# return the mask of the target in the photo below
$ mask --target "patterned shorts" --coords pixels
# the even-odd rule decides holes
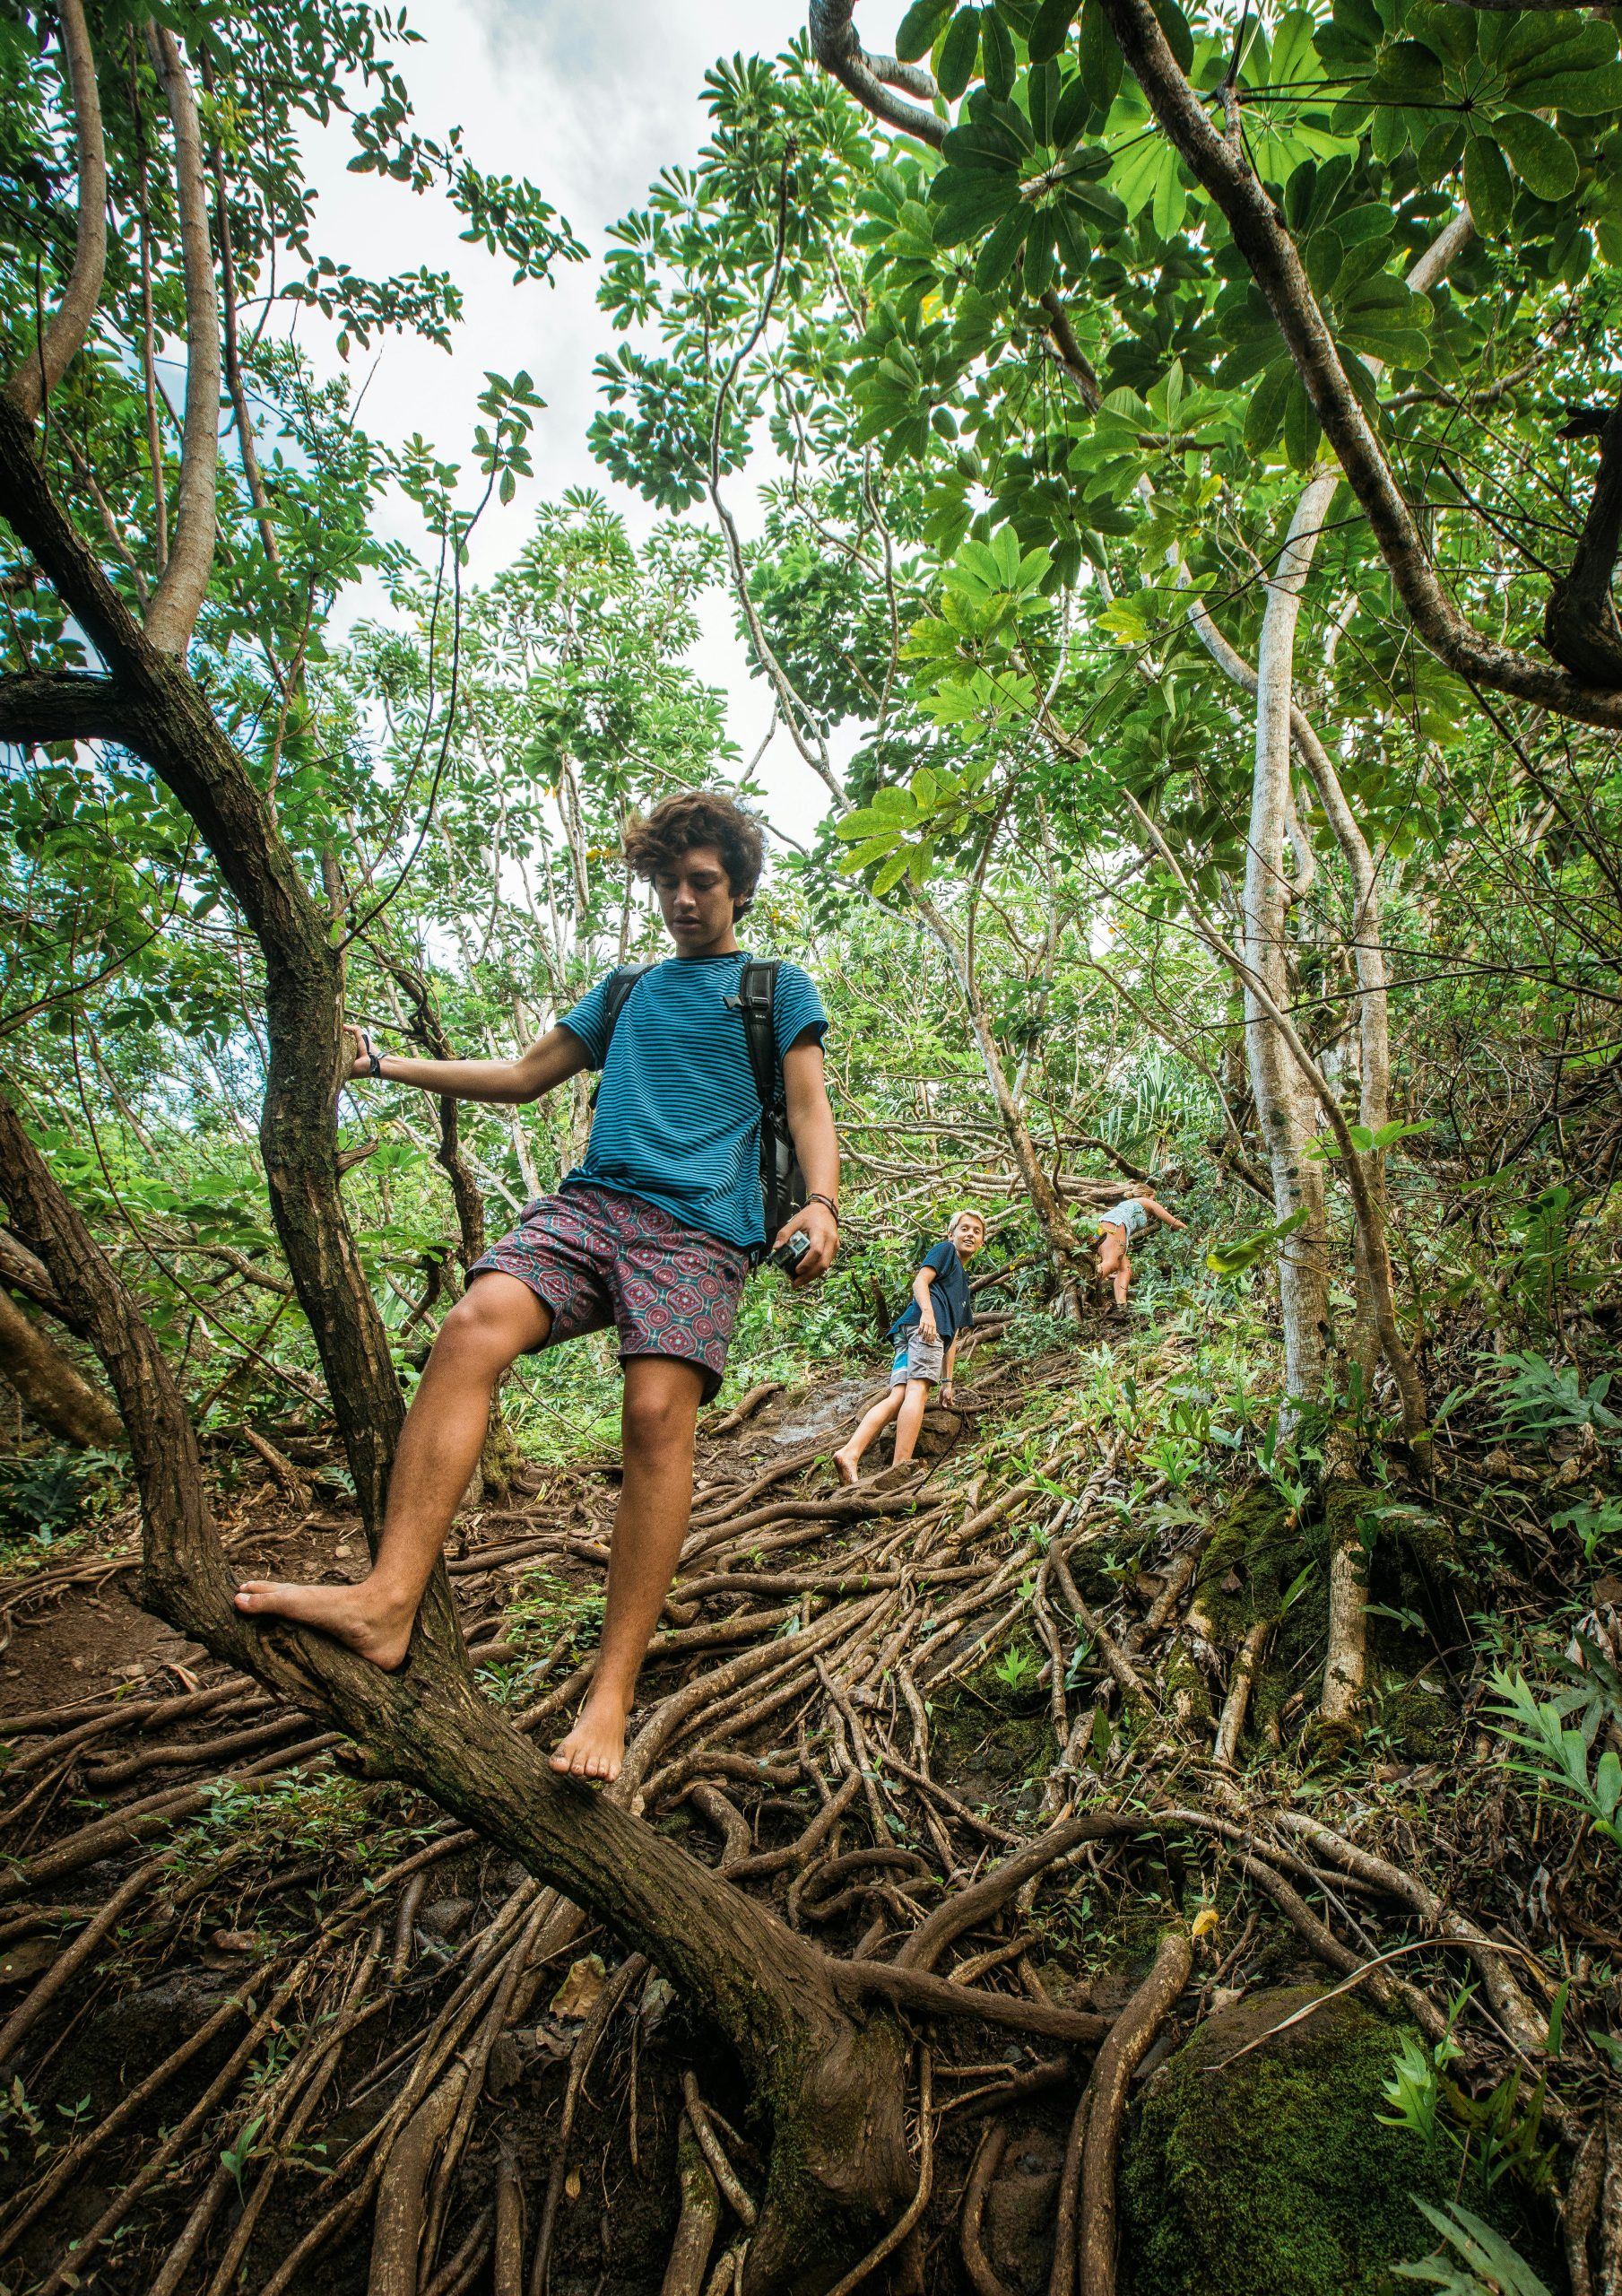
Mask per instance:
[[[664,1356],[696,1363],[705,1372],[704,1401],[709,1401],[720,1387],[742,1287],[750,1265],[746,1253],[678,1222],[671,1213],[638,1197],[593,1187],[577,1187],[526,1205],[519,1227],[492,1246],[469,1271],[469,1280],[496,1271],[525,1282],[553,1311],[548,1346],[612,1326],[620,1335],[621,1361],[637,1356]]]

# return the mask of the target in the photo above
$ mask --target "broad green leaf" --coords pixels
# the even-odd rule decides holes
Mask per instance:
[[[907,871],[909,855],[903,851],[894,855],[879,871],[873,881],[872,889],[875,895],[881,898],[892,890]]]
[[[956,170],[1017,174],[1025,155],[1019,143],[1005,126],[993,119],[969,119],[949,132],[942,144],[942,156],[950,168]]]
[[[941,46],[935,75],[942,95],[950,101],[957,101],[963,94],[974,74],[980,45],[982,10],[976,5],[960,6],[947,30]]]
[[[937,246],[950,249],[978,238],[1019,203],[1019,180],[1015,175],[966,171],[953,168],[941,170],[931,186],[931,198],[936,208],[934,234]]]
[[[1555,57],[1548,73],[1514,83],[1513,91],[1517,102],[1530,109],[1558,109],[1577,117],[1593,117],[1622,108],[1622,65],[1613,62],[1594,69],[1574,72],[1564,69],[1564,57]]]
[[[1081,82],[1094,108],[1106,113],[1120,91],[1124,69],[1123,55],[1104,13],[1100,0],[1084,0],[1080,29],[1079,57]]]
[[[1010,35],[1001,16],[993,7],[986,7],[982,13],[982,66],[986,87],[999,100],[1006,100],[1011,94],[1017,73],[1017,62]]]
[[[1179,67],[1186,74],[1192,67],[1194,53],[1193,37],[1186,17],[1177,0],[1151,0],[1151,5]]]
[[[939,33],[952,13],[954,0],[915,0],[904,17],[896,35],[896,55],[904,61],[917,61],[929,54]]]
[[[1487,135],[1472,135],[1463,149],[1463,197],[1469,200],[1478,230],[1495,239],[1510,222],[1510,206],[1514,204],[1514,188],[1498,145],[1487,140]]]
[[[1527,112],[1511,110],[1497,114],[1493,123],[1496,137],[1514,170],[1537,197],[1553,202],[1567,198],[1575,188],[1578,176],[1577,157],[1567,141],[1554,127]]]
[[[1056,58],[1064,48],[1071,25],[1079,11],[1080,0],[1043,0],[1028,38],[1028,52],[1033,65]]]

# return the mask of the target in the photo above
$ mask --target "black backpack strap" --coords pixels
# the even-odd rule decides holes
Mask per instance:
[[[621,1013],[636,985],[654,966],[649,962],[621,965],[609,977],[605,996],[605,1012],[607,1032],[603,1048],[604,1060]]]
[[[780,1096],[780,1073],[775,1024],[775,998],[779,966],[778,961],[751,961],[742,968],[737,994],[725,999],[729,1006],[742,1013],[751,1066],[762,1108],[769,1110],[776,1106]]]

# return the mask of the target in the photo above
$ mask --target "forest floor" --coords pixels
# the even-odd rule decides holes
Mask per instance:
[[[1484,1692],[1516,1619],[1616,1685],[1622,1587],[1557,1521],[1604,1482],[1593,1448],[1453,1434],[1434,1487],[1401,1459],[1333,1503],[1366,1509],[1378,1627],[1366,1722],[1356,1735],[1314,1727],[1332,1515],[1279,1474],[1256,1482],[1210,1437],[1177,1436],[1157,1401],[1187,1389],[1187,1335],[1134,1318],[1045,1344],[988,1336],[967,1362],[960,1411],[931,1413],[923,1462],[839,1492],[828,1456],[880,1381],[843,1370],[709,1415],[689,1545],[633,1721],[630,1805],[839,1955],[912,1958],[967,1988],[962,2014],[915,2016],[922,2205],[915,2235],[872,2285],[1038,2296],[1097,2231],[1093,2147],[1120,2197],[1123,2282],[1139,2296],[1395,2290],[1388,2268],[1436,2245],[1409,2196],[1467,2200],[1555,2291],[1615,2288],[1622,2263],[1617,1848],[1580,1808],[1512,1770]],[[665,1983],[566,1903],[406,1790],[345,1768],[343,1745],[137,1608],[134,1518],[118,1510],[0,1581],[0,1714],[11,1752],[0,1822],[0,2281],[11,2296],[93,2286],[202,2296],[305,2290],[628,2296],[740,2285],[763,2137],[735,2073]],[[485,1690],[544,1742],[573,1711],[596,1633],[619,1463],[607,1453],[519,1471],[514,1490],[458,1518],[447,1562]],[[277,1427],[210,1455],[230,1561],[245,1574],[359,1576],[366,1550],[325,1431]],[[1088,2021],[1136,2036],[1116,2105],[1087,2125]],[[1331,1986],[1373,1962],[1356,1991],[1302,2019]]]

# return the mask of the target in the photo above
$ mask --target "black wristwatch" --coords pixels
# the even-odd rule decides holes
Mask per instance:
[[[375,1047],[369,1031],[361,1031],[362,1046],[369,1064],[369,1075],[374,1079],[381,1078],[381,1057]]]

